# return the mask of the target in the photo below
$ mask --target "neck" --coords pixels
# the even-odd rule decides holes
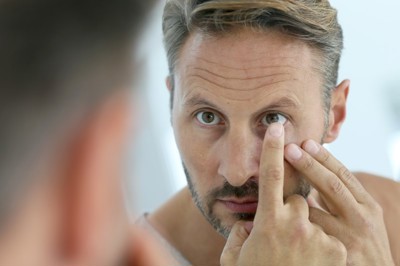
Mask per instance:
[[[149,216],[149,220],[158,231],[187,259],[194,265],[220,265],[220,256],[226,240],[214,230],[195,205],[189,191],[186,187],[164,205],[158,209],[155,213]]]

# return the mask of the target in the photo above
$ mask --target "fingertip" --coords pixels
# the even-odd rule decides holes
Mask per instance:
[[[295,144],[288,144],[285,149],[285,152],[286,158],[290,160],[291,161],[296,161],[302,158],[302,152],[300,148]]]
[[[244,227],[248,234],[250,234],[254,226],[254,222],[250,221],[251,222],[246,222],[244,223]]]
[[[309,195],[306,200],[308,205],[310,206],[308,207],[312,207],[315,208],[319,207],[319,206],[315,198],[311,195]]]
[[[248,222],[240,221],[236,223],[235,223],[231,230],[227,240],[227,243],[225,247],[229,249],[233,247],[237,247],[243,245],[244,241],[248,238],[249,234],[248,229],[247,230],[248,225],[245,224]]]
[[[279,123],[273,123],[268,127],[267,132],[267,134],[272,137],[277,138],[281,137],[283,135],[284,131],[283,125]]]
[[[312,155],[316,155],[320,151],[321,147],[322,146],[315,141],[313,140],[308,140],[303,143],[303,149],[307,152]]]

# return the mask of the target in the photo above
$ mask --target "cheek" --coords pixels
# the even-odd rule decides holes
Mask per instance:
[[[303,142],[307,140],[312,139],[320,143],[324,135],[325,129],[324,119],[319,118],[314,120],[308,121],[306,120],[297,127],[293,127],[286,129],[285,134],[285,145],[292,143],[296,144],[300,146]]]
[[[186,127],[182,126],[178,127],[174,126],[175,137],[181,157],[199,194],[203,194],[217,186],[217,176],[218,162],[216,153],[213,153],[213,144],[208,142],[199,136],[198,132],[189,126]]]
[[[292,194],[292,193],[300,182],[300,175],[290,164],[285,161],[284,168],[285,173],[284,186],[284,195],[287,195]]]
[[[301,146],[303,142],[309,139],[312,139],[320,143],[324,134],[324,126],[323,121],[312,121],[317,123],[307,123],[303,126],[298,128],[291,128],[286,131],[285,140],[285,144],[294,143]],[[285,177],[284,192],[285,196],[291,195],[295,191],[296,191],[299,185],[302,181],[302,175],[292,166],[285,160]]]

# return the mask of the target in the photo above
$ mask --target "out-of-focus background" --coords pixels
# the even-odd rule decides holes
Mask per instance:
[[[396,0],[365,1],[359,0],[331,0],[332,5],[338,9],[340,22],[344,30],[345,46],[340,69],[340,81],[347,78],[351,79],[351,89],[349,97],[347,120],[337,141],[328,147],[334,155],[353,171],[366,171],[400,180],[400,33],[398,28],[400,24],[400,1]],[[146,73],[138,84],[143,97],[138,117],[140,121],[135,141],[132,145],[127,164],[128,184],[129,191],[127,201],[136,214],[152,211],[177,191],[187,185],[182,170],[178,152],[176,148],[170,123],[169,104],[169,95],[165,85],[165,78],[168,74],[166,59],[162,44],[161,20],[163,4],[162,2],[155,11],[146,31],[140,51],[141,57],[145,63],[140,71]]]

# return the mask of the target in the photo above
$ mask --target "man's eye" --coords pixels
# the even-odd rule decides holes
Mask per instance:
[[[203,111],[196,114],[196,118],[201,124],[208,125],[216,125],[220,123],[221,122],[221,118],[216,114],[212,112],[207,111]]]
[[[267,114],[262,118],[261,122],[264,126],[268,126],[272,124],[273,123],[280,123],[283,125],[287,122],[287,118],[283,115],[278,113],[269,113],[271,114]]]

